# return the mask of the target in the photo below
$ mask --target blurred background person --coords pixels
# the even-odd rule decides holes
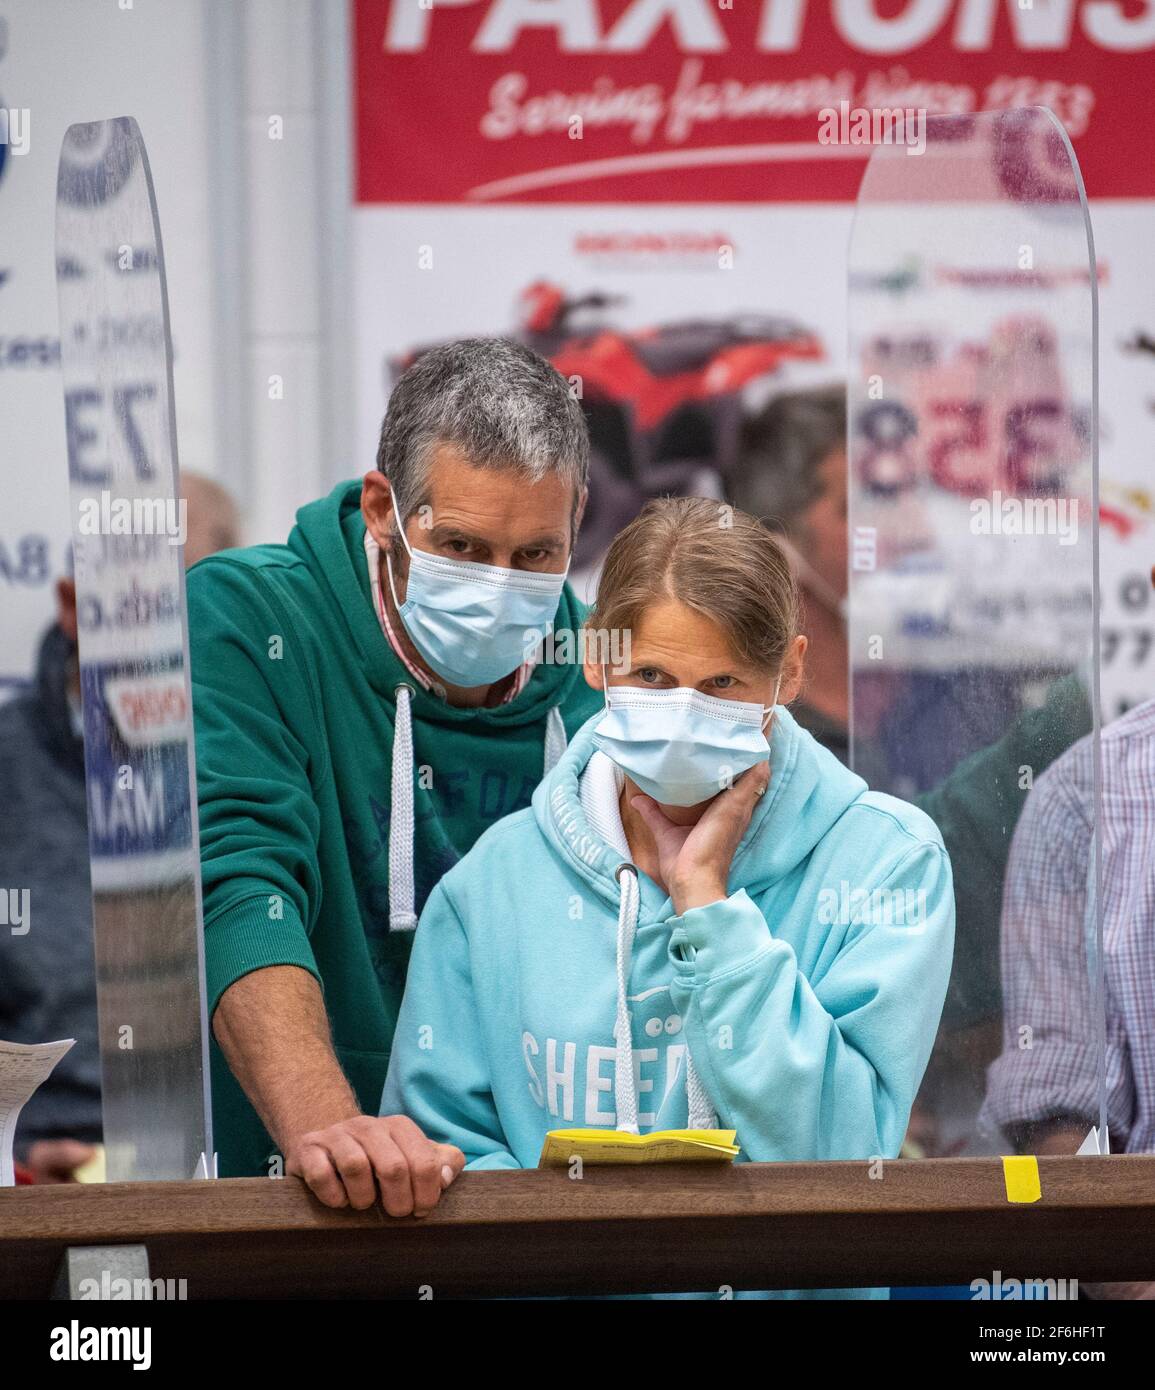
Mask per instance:
[[[948,775],[932,777],[930,787],[909,797],[937,823],[954,864],[958,946],[939,1037],[924,1088],[914,1108],[905,1153],[909,1156],[950,1152],[970,1137],[971,1121],[980,1104],[986,1067],[997,1053],[1002,1016],[998,969],[999,916],[1010,835],[1026,797],[1019,769],[1029,764],[1037,775],[1090,727],[1090,708],[1080,680],[1070,677],[1053,682],[1039,708],[1029,708],[1008,723],[1005,737],[954,763]],[[841,759],[849,764],[849,723],[847,415],[845,387],[832,385],[777,395],[747,420],[728,495],[738,507],[756,514],[779,532],[805,600],[803,629],[809,638],[803,695],[792,708],[799,723]],[[872,763],[868,737],[857,769],[875,786],[885,776],[886,762]],[[898,734],[914,711],[900,700],[894,724]]]
[[[183,473],[181,477],[181,493],[187,504],[187,532],[184,550],[184,561],[187,569],[210,555],[239,546],[242,542],[242,530],[240,514],[235,501],[228,491],[218,482],[197,473]]]
[[[0,931],[0,1039],[35,1044],[73,1037],[77,1042],[22,1109],[14,1153],[38,1182],[64,1182],[93,1157],[102,1129],[99,1057],[75,580],[70,576],[57,580],[57,616],[41,642],[33,687],[0,708],[0,856],[7,884],[30,890],[31,928],[24,936]],[[186,566],[241,542],[240,521],[235,502],[220,484],[191,472],[181,477],[181,493],[187,504]]]
[[[1002,918],[1003,1049],[989,1070],[985,1112],[1008,1135],[1017,1153],[1075,1154],[1099,1121],[1098,971],[1091,967],[1087,909],[1092,839],[1086,808],[1093,804],[1095,743],[1085,737],[1063,754],[1034,785],[1015,831],[1008,866]],[[1155,701],[1146,701],[1103,729],[1101,742],[1103,876],[1102,894],[1106,1067],[1106,1119],[1111,1153],[1155,1152],[1155,1036],[1150,1025],[1155,982]],[[1155,1282],[1082,1285],[1090,1297],[1155,1300]]]
[[[847,415],[845,386],[835,385],[776,396],[744,424],[739,460],[730,484],[729,498],[738,508],[761,518],[776,531],[793,567],[804,601],[804,629],[809,640],[805,686],[792,710],[798,723],[845,763],[849,763],[849,697],[847,627]]]

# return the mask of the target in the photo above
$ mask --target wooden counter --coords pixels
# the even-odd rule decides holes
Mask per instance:
[[[26,1187],[0,1190],[0,1297],[45,1298],[68,1245],[146,1244],[152,1278],[187,1279],[188,1298],[293,1297],[447,1297],[740,1288],[961,1284],[993,1276],[1090,1280],[1155,1278],[1155,1156],[1040,1158],[1042,1200],[1030,1205],[1008,1202],[1000,1158],[886,1162],[878,1180],[865,1163],[695,1165],[587,1168],[583,1180],[572,1181],[564,1170],[463,1174],[431,1216],[421,1220],[388,1218],[379,1207],[367,1212],[325,1209],[296,1179]]]

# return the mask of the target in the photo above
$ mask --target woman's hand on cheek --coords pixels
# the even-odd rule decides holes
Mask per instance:
[[[669,821],[655,801],[647,795],[634,796],[631,803],[645,821],[653,836],[658,854],[660,870],[678,914],[725,898],[732,859],[750,822],[755,805],[770,783],[769,761],[758,764],[712,801],[696,826],[679,826]]]

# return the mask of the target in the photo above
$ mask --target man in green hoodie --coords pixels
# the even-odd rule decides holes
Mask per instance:
[[[576,661],[556,665],[546,657],[571,651],[585,610],[564,582],[586,497],[588,440],[580,408],[556,370],[528,349],[505,340],[466,340],[427,352],[397,381],[383,425],[375,470],[300,510],[288,543],[225,552],[189,571],[188,594],[216,1139],[221,1176],[297,1173],[327,1205],[366,1208],[380,1198],[390,1215],[426,1214],[465,1162],[458,1149],[430,1141],[404,1116],[377,1117],[416,919],[430,890],[490,824],[522,807],[577,728],[601,706]],[[552,624],[557,641],[539,643]]]

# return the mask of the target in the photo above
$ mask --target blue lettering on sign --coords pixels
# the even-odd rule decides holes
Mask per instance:
[[[155,383],[148,382],[119,387],[114,390],[114,412],[128,446],[137,478],[152,480],[154,473],[133,415],[133,404],[139,400],[154,400],[157,393]]]
[[[118,786],[115,780],[93,781],[88,788],[90,834],[99,843],[106,846],[117,844],[149,847],[162,838],[165,827],[165,777],[161,768],[150,777],[144,772],[137,773],[131,787]]]
[[[86,460],[85,455],[100,444],[100,435],[83,416],[82,411],[103,408],[104,398],[101,392],[92,388],[79,388],[65,393],[66,431],[70,476],[74,482],[89,485],[105,484],[110,481],[111,471],[106,460]],[[155,473],[133,410],[138,402],[156,400],[158,387],[152,382],[140,382],[115,387],[112,400],[113,414],[127,447],[137,478],[151,481]]]
[[[49,577],[49,544],[46,536],[30,534],[9,542],[0,539],[0,581],[14,585],[18,584],[33,587],[47,584]]]
[[[81,667],[84,703],[90,849],[94,865],[120,859],[166,855],[191,849],[188,759],[183,737],[142,747],[128,745],[119,734],[107,700],[106,683],[113,678],[132,673],[132,668],[123,671],[114,664],[90,664]],[[179,669],[180,655],[173,657],[166,669]]]
[[[85,466],[84,453],[99,443],[99,434],[82,419],[82,411],[93,407],[99,408],[102,398],[100,392],[89,387],[65,392],[65,423],[70,475],[73,482],[85,484],[99,484],[109,482],[110,470],[107,466],[100,468],[89,468]]]
[[[29,366],[54,367],[59,365],[60,357],[59,339],[44,336],[36,338],[0,336],[0,369]],[[0,270],[0,285],[10,275],[10,271]]]

